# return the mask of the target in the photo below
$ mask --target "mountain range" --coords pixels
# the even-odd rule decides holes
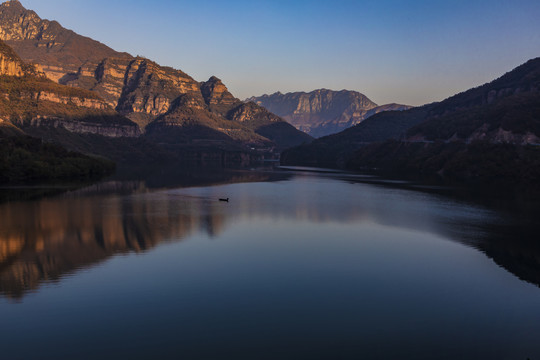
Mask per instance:
[[[400,112],[391,111],[378,114],[353,127],[336,134],[318,139],[311,143],[287,150],[282,155],[282,163],[298,165],[341,167],[357,170],[375,168],[386,173],[425,176],[437,175],[452,180],[483,183],[501,180],[516,183],[524,181],[534,184],[540,177],[540,58],[535,58],[491,82],[455,95],[445,100]]]
[[[97,173],[110,169],[110,163],[63,149],[94,155],[120,162],[155,162],[165,159],[201,164],[246,165],[283,149],[282,164],[339,167],[355,170],[377,169],[392,174],[436,175],[447,179],[484,182],[496,178],[516,183],[524,179],[531,183],[540,178],[540,58],[533,59],[491,82],[455,95],[443,101],[413,108],[396,104],[379,106],[362,94],[351,91],[316,90],[310,93],[273,94],[241,100],[233,96],[222,81],[214,76],[201,83],[180,70],[162,66],[148,59],[116,51],[97,41],[77,34],[54,21],[44,20],[16,0],[11,0],[0,4],[0,146],[10,152],[0,162],[0,166],[9,179],[45,173],[50,177]],[[345,129],[338,133],[316,139],[292,126],[286,120],[315,137]],[[9,167],[20,163],[28,166],[11,171]],[[62,154],[63,162],[55,162],[53,154]],[[81,169],[83,163],[96,170]],[[50,172],[43,170],[48,167],[56,169]],[[41,140],[30,140],[27,134]],[[43,169],[34,173],[31,168]]]
[[[74,150],[93,153],[119,160],[132,153],[134,147],[144,147],[143,153],[187,155],[196,158],[212,157],[218,159],[223,158],[224,153],[245,153],[248,158],[256,158],[258,153],[281,149],[311,141],[310,136],[296,129],[281,118],[253,103],[246,103],[234,97],[220,79],[213,77],[204,82],[198,82],[182,71],[160,65],[150,60],[115,51],[103,44],[64,28],[56,21],[43,20],[35,12],[25,9],[18,0],[10,0],[0,5],[0,39],[4,42],[1,47],[8,68],[3,73],[0,89],[11,102],[2,109],[3,121],[20,128],[27,134],[53,141]],[[8,53],[18,56],[12,59]]]
[[[250,98],[245,101],[251,101],[266,108],[270,111],[283,118],[300,130],[305,132],[316,138],[336,133],[355,125],[380,112],[394,110],[408,110],[411,106],[396,104],[378,105],[359,92],[346,90],[336,91],[325,89],[319,89],[308,93],[302,92],[296,92],[284,94],[277,92],[273,94]]]

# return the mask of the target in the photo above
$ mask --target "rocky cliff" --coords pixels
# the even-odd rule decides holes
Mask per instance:
[[[269,95],[246,99],[262,106],[286,120],[299,129],[315,137],[320,137],[341,131],[357,124],[377,113],[390,110],[405,110],[411,107],[405,105],[391,104],[379,106],[364,95],[358,92],[345,90],[335,91],[324,89],[319,89],[309,93],[299,92],[283,94],[279,92]]]
[[[110,137],[136,137],[140,135],[137,125],[120,115],[94,93],[57,84],[46,78],[35,66],[24,63],[10,47],[0,41],[0,116],[3,120],[22,128],[31,127],[61,127],[75,133],[86,133],[97,134]]]
[[[157,116],[147,127],[147,136],[154,141],[160,141],[168,143],[211,144],[215,146],[225,146],[235,143],[243,144],[253,148],[266,149],[276,148],[281,149],[311,141],[310,136],[296,129],[282,119],[254,103],[246,104],[234,97],[218,77],[211,77],[208,81],[197,84],[198,92],[190,89],[184,94],[171,91],[172,96],[163,96],[170,102],[166,112]],[[279,131],[275,132],[263,131],[267,126],[274,127],[276,123],[280,124]],[[145,87],[135,87],[135,92],[140,93]]]
[[[82,65],[90,61],[98,62],[107,57],[127,57],[127,54],[117,52],[96,41],[79,35],[70,30],[63,28],[57,21],[42,20],[35,12],[25,9],[19,1],[11,0],[0,5],[0,40],[4,41],[9,45],[25,60],[45,65],[43,69],[49,78],[57,81],[67,73],[77,72]]]
[[[80,36],[53,21],[43,20],[32,11],[25,9],[18,1],[12,0],[0,5],[0,38],[10,44],[23,59],[40,65],[47,77],[61,84],[92,91],[105,101],[109,106],[139,125],[144,133],[148,125],[148,138],[159,143],[192,143],[199,140],[220,141],[267,148],[276,146],[275,137],[279,137],[279,148],[297,145],[312,139],[282,120],[261,109],[257,116],[257,123],[261,126],[271,125],[277,121],[282,123],[277,134],[268,131],[265,136],[258,133],[257,127],[245,127],[246,122],[240,122],[230,118],[229,112],[243,103],[234,97],[220,80],[214,77],[205,82],[198,82],[184,72],[157,64],[151,60],[117,52],[94,40]],[[261,114],[269,114],[264,123]]]

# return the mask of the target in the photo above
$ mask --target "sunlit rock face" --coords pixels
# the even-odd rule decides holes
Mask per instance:
[[[4,54],[0,54],[0,75],[17,76],[21,76],[25,73],[24,72],[20,64],[16,62],[12,61],[9,60]]]
[[[208,141],[219,141],[222,147],[231,143],[252,146],[261,146],[265,148],[294,146],[312,139],[289,125],[282,119],[264,111],[257,111],[256,127],[254,119],[244,119],[237,121],[228,115],[243,102],[234,97],[217,77],[211,77],[207,82],[198,82],[184,72],[157,64],[151,60],[118,52],[94,40],[81,36],[53,21],[43,20],[34,12],[26,9],[17,1],[11,1],[0,5],[0,40],[6,41],[25,61],[39,64],[48,78],[61,84],[92,91],[100,97],[110,107],[137,124],[142,132],[151,131],[151,137],[161,143],[185,143],[193,140],[191,136]],[[267,131],[263,134],[258,128],[274,124],[278,118],[281,123],[278,131]],[[165,138],[159,138],[158,134],[166,134]],[[171,136],[171,127],[176,136]],[[270,114],[264,119],[265,114]]]
[[[56,66],[71,71],[76,70],[89,60],[99,61],[107,57],[121,57],[129,55],[117,52],[96,41],[79,35],[70,30],[63,28],[58,22],[41,19],[34,11],[25,9],[19,1],[7,1],[0,5],[0,40],[6,41],[25,60],[32,60],[37,63],[43,63]]]
[[[233,106],[242,103],[233,96],[219,78],[213,76],[206,82],[201,82],[201,92],[203,96],[205,101],[208,105],[211,110],[220,114],[225,115]]]
[[[16,53],[4,42],[0,41],[0,74],[3,78],[0,83],[0,117],[8,120],[13,125],[23,127],[34,127],[61,128],[73,133],[94,134],[110,137],[140,137],[140,131],[137,125],[119,114],[94,93],[80,89],[76,89],[55,83],[47,79],[37,66],[24,63]]]

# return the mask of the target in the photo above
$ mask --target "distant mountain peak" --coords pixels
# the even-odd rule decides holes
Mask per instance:
[[[362,93],[356,91],[344,90],[337,91],[324,88],[320,88],[309,92],[291,92],[284,94],[280,92],[268,95],[246,99],[264,107],[288,121],[300,130],[304,131],[315,137],[319,137],[335,133],[357,124],[378,112],[389,110],[402,110],[410,108],[405,105],[387,105],[379,106]]]
[[[240,102],[239,100],[234,97],[220,79],[215,76],[211,76],[209,80],[200,84],[201,92],[205,101],[208,105],[212,111],[225,115],[226,111],[230,110],[230,106]]]
[[[56,21],[41,19],[34,11],[26,9],[19,1],[11,0],[0,4],[0,40],[4,41],[18,53],[23,60],[42,64],[46,63],[52,65],[69,65],[72,72],[76,72],[77,68],[89,60],[100,61],[107,57],[127,57],[126,53],[119,53],[99,42],[77,34],[71,30],[64,28]]]
[[[206,83],[216,83],[223,84],[221,79],[215,76],[211,76]]]
[[[7,7],[19,7],[24,9],[24,6],[19,2],[21,1],[15,0],[8,0],[1,4],[0,5],[0,6]]]

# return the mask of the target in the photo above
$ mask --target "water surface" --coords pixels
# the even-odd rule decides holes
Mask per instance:
[[[124,359],[389,359],[530,359],[540,358],[540,255],[534,213],[524,210],[530,217],[516,216],[514,212],[434,193],[365,183],[363,178],[348,174],[297,172],[290,169],[279,172],[243,172],[157,181],[110,181],[65,193],[0,203],[0,358],[11,359]],[[217,200],[229,196],[229,203]]]

